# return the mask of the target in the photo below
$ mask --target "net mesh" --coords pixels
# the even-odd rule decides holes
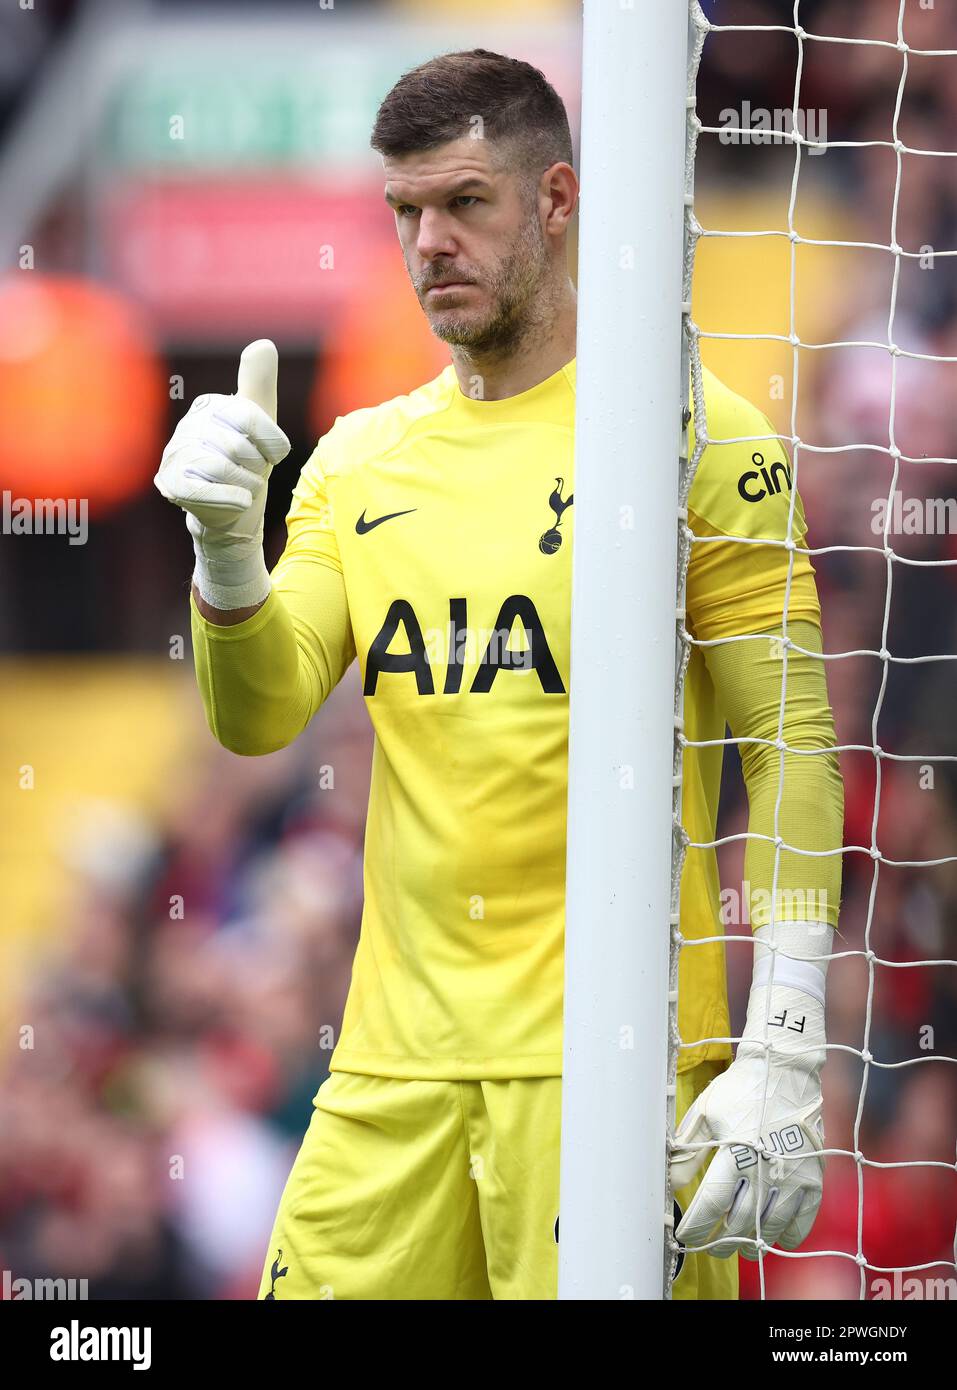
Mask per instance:
[[[918,48],[907,41],[908,16],[918,5],[896,0],[896,38],[824,35],[802,25],[802,0],[787,6],[789,22],[778,24],[716,24],[691,0],[685,173],[684,380],[693,382],[694,448],[688,452],[689,399],[685,401],[685,446],[680,463],[679,546],[675,701],[674,834],[671,917],[669,1136],[673,1136],[677,1062],[680,1051],[704,1040],[680,1037],[677,1024],[679,954],[723,938],[733,950],[753,954],[750,931],[728,936],[716,926],[715,935],[688,941],[681,934],[679,888],[688,850],[725,849],[748,835],[722,835],[708,844],[691,841],[681,821],[682,754],[689,745],[682,717],[688,661],[697,642],[685,622],[686,575],[694,547],[731,538],[695,536],[689,527],[688,498],[694,476],[710,441],[705,418],[702,349],[719,342],[778,344],[790,349],[790,420],[783,433],[747,436],[748,443],[779,438],[791,454],[793,482],[787,538],[751,543],[786,547],[789,557],[781,661],[781,710],[777,746],[781,768],[775,813],[773,903],[782,852],[811,853],[784,842],[778,833],[787,745],[781,740],[788,679],[787,605],[795,547],[794,514],[803,465],[832,460],[834,489],[842,488],[841,461],[862,458],[872,470],[876,513],[884,521],[872,544],[861,544],[856,529],[815,549],[815,514],[808,512],[810,554],[815,563],[828,557],[870,556],[882,565],[883,592],[873,583],[868,602],[880,608],[879,639],[836,650],[828,646],[818,658],[832,667],[861,660],[876,664],[878,676],[869,712],[870,740],[837,743],[843,767],[848,756],[866,755],[872,763],[873,795],[869,842],[836,845],[825,853],[862,858],[869,879],[861,919],[850,934],[838,929],[828,984],[853,961],[866,972],[863,1016],[856,1042],[830,1041],[827,1058],[843,1053],[861,1068],[849,1146],[825,1147],[829,1172],[836,1160],[852,1163],[856,1190],[856,1236],[843,1248],[822,1248],[815,1230],[800,1250],[789,1252],[755,1242],[758,1297],[769,1297],[769,1262],[837,1259],[856,1267],[852,1293],[846,1279],[836,1297],[875,1297],[875,1276],[896,1276],[887,1296],[901,1297],[901,1279],[910,1275],[954,1277],[957,1265],[932,1248],[928,1258],[881,1265],[868,1256],[865,1214],[870,1184],[881,1171],[912,1169],[957,1174],[952,1136],[948,1160],[915,1152],[896,1158],[864,1152],[866,1100],[876,1074],[952,1066],[957,1058],[932,1048],[896,1061],[885,1057],[875,1039],[878,972],[953,971],[957,962],[946,953],[919,955],[878,949],[877,912],[889,868],[923,872],[957,863],[957,854],[935,853],[923,859],[889,853],[882,801],[890,768],[925,778],[957,762],[957,753],[883,748],[879,732],[892,670],[935,663],[948,676],[957,652],[906,654],[894,650],[891,637],[894,596],[902,567],[929,586],[957,562],[949,553],[910,555],[900,541],[902,467],[943,469],[957,462],[950,454],[906,453],[899,443],[898,419],[912,384],[901,369],[906,361],[954,366],[957,357],[905,346],[898,322],[902,266],[909,261],[923,266],[957,256],[957,250],[904,246],[900,233],[904,159],[953,160],[957,150],[924,149],[901,137],[901,114],[915,58],[944,62],[957,57],[957,48]],[[755,134],[752,122],[706,124],[699,118],[697,96],[706,44],[713,34],[730,35],[744,45],[750,35],[788,35],[797,49],[790,117],[774,130],[774,141],[793,150],[785,224],[740,230],[703,226],[697,213],[696,180],[702,141],[718,137],[744,159]],[[789,246],[787,333],[704,331],[693,318],[692,299],[697,252],[705,239],[783,239]],[[828,141],[802,114],[802,87],[808,51],[814,45],[846,45],[899,54],[900,70],[887,138]],[[803,246],[886,253],[889,300],[885,335],[813,341],[798,334],[799,250]],[[892,150],[896,164],[886,238],[873,240],[815,237],[799,231],[799,194],[808,158],[822,150]],[[883,397],[887,439],[814,443],[802,415],[802,353],[861,348],[884,355],[890,366]],[[678,1253],[669,1216],[665,1283],[668,1291]],[[916,935],[954,950],[946,929]],[[889,487],[877,491],[876,480],[881,462],[890,469]],[[933,849],[950,849],[947,833],[933,837]],[[753,633],[723,641],[768,640]],[[940,602],[939,590],[928,587],[927,602]],[[953,973],[941,987],[953,992]],[[825,639],[830,629],[824,600]]]

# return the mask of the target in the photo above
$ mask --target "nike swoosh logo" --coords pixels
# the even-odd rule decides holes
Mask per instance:
[[[406,510],[384,515],[368,522],[365,517],[365,509],[357,521],[355,528],[357,534],[364,534],[387,521],[402,515],[408,514],[418,509],[406,509]]]

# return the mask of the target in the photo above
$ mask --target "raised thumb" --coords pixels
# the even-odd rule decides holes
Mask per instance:
[[[248,345],[242,352],[239,365],[237,387],[238,394],[252,400],[264,410],[275,423],[277,416],[278,351],[272,340],[259,339]]]

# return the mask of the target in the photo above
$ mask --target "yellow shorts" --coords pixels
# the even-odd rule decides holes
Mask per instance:
[[[557,1279],[561,1077],[466,1082],[401,1080],[334,1071],[315,1096],[313,1115],[284,1191],[275,1222],[259,1292],[259,1299],[420,1300],[555,1299]],[[736,1299],[738,1259],[722,1260],[700,1254],[685,1256],[673,1287],[674,1299]],[[679,1077],[678,1117],[725,1064],[704,1063]],[[679,1206],[685,1211],[699,1179],[677,1194]]]

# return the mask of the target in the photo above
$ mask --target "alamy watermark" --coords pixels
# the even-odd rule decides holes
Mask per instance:
[[[889,534],[904,535],[947,535],[957,533],[957,498],[927,497],[904,498],[901,493],[894,491],[890,504],[886,496],[874,499],[871,504],[872,519],[871,528],[873,535],[883,535],[886,529]]]
[[[0,1301],[49,1301],[53,1300],[80,1301],[89,1299],[87,1278],[27,1278],[14,1276],[10,1270],[4,1269],[0,1274]]]
[[[776,891],[776,907],[772,913],[773,894],[769,888],[752,887],[751,880],[744,879],[740,891],[734,888],[723,888],[720,893],[720,920],[723,926],[762,925],[772,921],[781,922],[799,921],[827,922],[827,889],[781,888]]]
[[[957,1279],[950,1277],[928,1277],[921,1274],[911,1274],[897,1268],[891,1275],[874,1276],[869,1280],[868,1298],[872,1300],[941,1301],[957,1301]]]
[[[107,1326],[81,1325],[78,1319],[72,1319],[68,1326],[58,1326],[51,1329],[49,1354],[52,1361],[90,1362],[111,1361],[131,1362],[135,1371],[151,1369],[151,1326]]]
[[[88,538],[88,498],[30,498],[14,496],[8,488],[0,492],[0,531],[6,535],[67,535],[69,545],[84,545]]]
[[[745,100],[739,109],[723,108],[718,118],[721,129],[718,137],[720,143],[736,145],[760,145],[793,143],[796,138],[807,147],[810,156],[825,153],[827,141],[827,112],[822,108],[805,110],[801,108],[752,108],[750,101]]]

